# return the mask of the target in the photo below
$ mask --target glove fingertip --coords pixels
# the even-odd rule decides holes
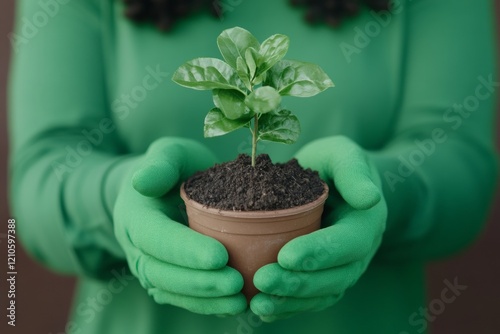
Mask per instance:
[[[372,183],[370,183],[370,184],[366,186],[366,190],[365,195],[359,206],[359,209],[369,209],[379,203],[382,198],[382,196],[380,190]]]
[[[253,297],[250,302],[250,308],[253,313],[259,316],[267,316],[272,314],[272,311],[269,306],[269,299],[266,294],[262,293],[259,293]]]
[[[270,279],[268,278],[272,277],[271,268],[272,264],[269,264],[258,269],[253,278],[253,282],[256,288],[260,290],[261,291],[266,291],[269,289],[270,285]]]
[[[355,188],[353,186],[348,193],[343,194],[344,199],[354,208],[360,210],[366,210],[371,208],[380,202],[382,198],[382,195],[380,191],[371,181],[368,181],[363,184]]]
[[[143,170],[137,170],[132,176],[132,185],[135,190],[142,194],[143,194],[144,190],[145,190],[143,178]]]
[[[214,270],[223,268],[227,265],[229,258],[228,252],[224,246],[218,241],[214,239],[210,239],[210,240],[206,247],[207,251],[203,253],[205,258],[201,261],[205,264],[206,269]]]
[[[293,240],[288,243],[284,245],[278,254],[277,261],[280,266],[288,270],[302,270],[301,265],[301,257],[297,257],[297,251],[296,249],[297,245]]]
[[[247,300],[245,296],[241,292],[234,296],[231,300],[230,306],[231,311],[227,314],[232,316],[240,314],[246,311],[248,307]]]
[[[280,252],[278,255],[277,261],[279,265],[286,269],[290,269],[289,270],[294,267],[294,266],[295,261],[287,254],[289,253],[284,253]]]
[[[150,197],[158,197],[162,196],[168,192],[178,180],[178,175],[173,175],[173,173],[168,173],[164,168],[160,168],[155,165],[149,165],[135,172],[132,178],[132,184],[135,190],[145,196]]]
[[[221,256],[213,257],[206,259],[205,263],[208,270],[215,270],[224,268],[227,264],[228,260],[228,256],[226,255]]]

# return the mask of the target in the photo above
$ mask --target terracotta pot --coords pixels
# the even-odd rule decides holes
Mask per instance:
[[[313,202],[293,208],[273,211],[225,211],[206,207],[199,203],[188,198],[184,190],[184,185],[181,186],[181,196],[185,203],[190,227],[194,230],[218,240],[226,247],[229,255],[229,265],[237,270],[243,275],[244,281],[243,292],[249,302],[258,291],[253,284],[253,276],[258,269],[267,264],[277,262],[277,256],[280,249],[289,241],[299,236],[307,234],[320,228],[321,218],[325,201],[328,195],[328,188],[325,183],[325,191],[318,199]]]

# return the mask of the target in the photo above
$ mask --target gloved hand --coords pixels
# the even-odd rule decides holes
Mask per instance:
[[[157,303],[175,305],[196,313],[207,314],[225,315],[241,313],[247,308],[246,300],[241,292],[243,281],[241,274],[234,269],[226,266],[228,259],[228,254],[224,246],[216,240],[198,233],[181,223],[187,224],[182,215],[179,187],[181,181],[197,171],[211,166],[215,160],[214,156],[202,145],[186,139],[172,138],[162,138],[153,143],[133,174],[126,178],[122,188],[119,193],[114,209],[114,228],[117,239],[124,251],[131,271]]]
[[[385,227],[387,212],[386,204],[382,192],[380,177],[363,150],[348,138],[337,136],[314,141],[299,151],[296,157],[301,165],[318,171],[322,179],[330,185],[330,196],[325,208],[326,218],[322,223],[323,228],[310,234],[293,239],[280,250],[277,263],[267,265],[258,270],[254,277],[254,284],[261,292],[251,300],[251,310],[264,321],[268,322],[287,317],[306,311],[318,311],[335,304],[349,287],[353,286],[365,270],[379,247]]]

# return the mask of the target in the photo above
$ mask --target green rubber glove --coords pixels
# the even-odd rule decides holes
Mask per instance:
[[[353,286],[366,269],[380,245],[385,227],[387,214],[386,204],[382,194],[379,174],[362,149],[348,138],[338,136],[321,139],[306,145],[296,156],[302,166],[311,168],[318,171],[320,175],[330,186],[330,196],[325,208],[323,228],[317,231],[290,241],[279,251],[277,263],[267,265],[258,270],[254,277],[254,284],[261,292],[251,300],[251,310],[264,321],[268,322],[288,317],[305,311],[318,311],[335,304],[349,287]]]
[[[131,271],[157,303],[174,305],[201,314],[229,315],[243,312],[247,307],[245,298],[240,291],[243,285],[242,275],[234,269],[227,266],[228,254],[223,245],[215,239],[199,234],[180,222],[185,222],[179,191],[180,182],[198,170],[211,166],[215,160],[212,154],[202,145],[187,139],[162,138],[153,143],[133,174],[126,179],[118,196],[114,211],[114,228],[117,239],[124,251]]]

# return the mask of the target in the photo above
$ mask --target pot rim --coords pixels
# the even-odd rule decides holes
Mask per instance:
[[[244,211],[222,210],[208,207],[188,197],[184,189],[184,181],[181,185],[180,192],[180,197],[184,200],[185,204],[190,206],[196,209],[207,213],[226,217],[243,218],[253,218],[255,219],[264,218],[283,217],[295,215],[311,210],[323,204],[327,199],[329,192],[329,187],[323,180],[324,189],[323,193],[315,200],[306,204],[286,209],[272,210],[248,211]]]

